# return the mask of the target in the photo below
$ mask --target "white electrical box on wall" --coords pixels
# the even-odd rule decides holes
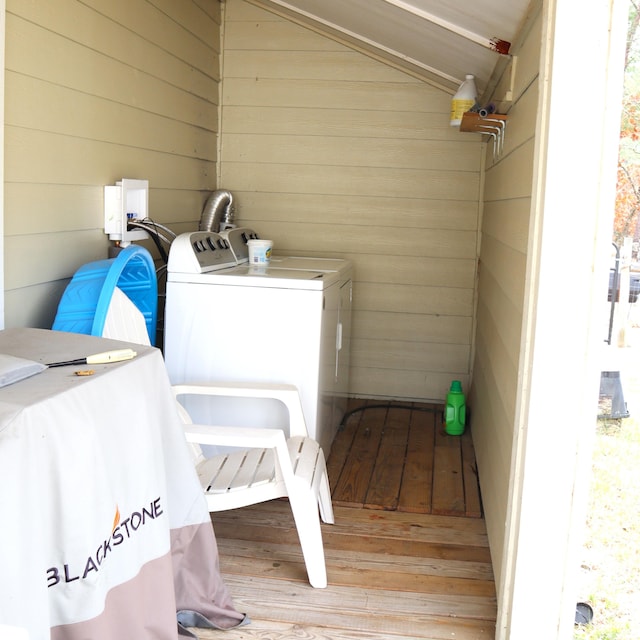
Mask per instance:
[[[123,179],[112,186],[104,186],[105,232],[111,240],[120,241],[122,246],[126,246],[133,241],[142,240],[149,236],[144,229],[128,229],[128,221],[143,220],[148,217],[148,180],[128,179]]]

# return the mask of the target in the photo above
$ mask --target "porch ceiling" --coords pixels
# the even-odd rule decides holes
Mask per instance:
[[[407,71],[453,93],[468,73],[474,74],[480,96],[488,92],[500,66],[508,61],[509,56],[500,54],[507,51],[527,18],[529,0],[401,0],[248,0],[254,4],[282,15]]]

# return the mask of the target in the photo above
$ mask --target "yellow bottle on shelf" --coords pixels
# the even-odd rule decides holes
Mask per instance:
[[[473,74],[467,74],[464,81],[460,86],[458,90],[452,99],[451,104],[450,126],[460,126],[463,114],[471,109],[477,101],[477,91]]]

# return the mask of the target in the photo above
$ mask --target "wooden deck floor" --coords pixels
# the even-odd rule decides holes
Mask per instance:
[[[448,436],[444,430],[441,405],[410,403],[383,403],[351,399],[347,408],[346,418],[334,441],[328,461],[328,468],[334,504],[338,505],[454,516],[481,517],[482,511],[472,439],[468,430],[461,436]]]
[[[342,506],[334,501],[336,524],[322,526],[329,585],[326,589],[314,589],[309,585],[289,505],[283,500],[212,515],[220,553],[222,572],[237,608],[250,616],[252,624],[225,632],[198,629],[193,631],[203,640],[226,639],[299,640],[395,640],[400,638],[473,640],[494,638],[496,615],[495,586],[483,517],[464,517],[457,500],[445,500],[446,505],[456,503],[455,516],[399,510],[406,501],[401,492],[392,510],[386,500],[372,500],[379,491],[367,490],[367,501],[348,500],[352,506]],[[408,424],[428,422],[406,439],[421,465],[425,457],[431,461],[434,490],[420,492],[419,511],[438,509],[438,446],[457,450],[462,461],[463,440],[448,441],[439,437],[434,411],[404,411],[404,417],[415,415]],[[383,430],[373,425],[380,420],[379,409],[370,409],[352,416],[342,434],[354,430],[353,442],[369,428],[369,436],[382,430],[377,457],[384,456],[389,469],[383,469],[379,460],[374,463],[369,477],[372,488],[381,477],[398,477],[393,468],[412,466],[411,457],[395,455],[389,445],[398,441],[396,411],[385,414]],[[360,480],[344,484],[360,487]],[[384,487],[399,484],[385,481]],[[433,440],[428,436],[433,425]],[[447,471],[443,475],[461,475]]]

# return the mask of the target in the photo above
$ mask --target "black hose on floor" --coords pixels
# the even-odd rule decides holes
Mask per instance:
[[[406,409],[412,411],[420,411],[436,413],[442,409],[432,408],[434,407],[412,407],[405,404],[401,404],[390,402],[382,404],[364,405],[351,410],[345,413],[339,425],[338,430],[343,430],[346,423],[351,416],[357,413],[370,409],[379,409],[383,408],[386,409],[393,408]]]

